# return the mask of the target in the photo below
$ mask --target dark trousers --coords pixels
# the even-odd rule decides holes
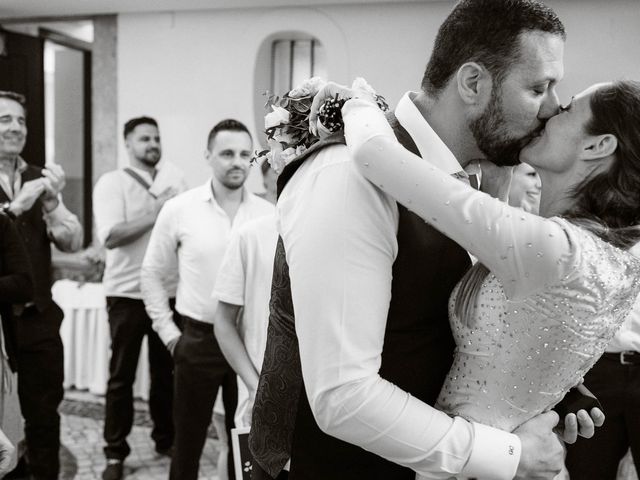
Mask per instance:
[[[174,417],[176,432],[169,478],[173,480],[197,480],[200,460],[212,414],[218,390],[222,387],[226,429],[229,442],[231,438],[230,432],[234,425],[234,416],[237,404],[237,390],[236,375],[225,359],[215,338],[212,325],[183,316],[183,333],[174,350],[175,374],[175,386]],[[232,449],[229,444],[228,467],[230,480],[235,478],[234,474]]]
[[[25,434],[27,446],[27,459],[31,473],[35,479],[57,479],[59,470],[60,422],[58,407],[64,396],[63,386],[64,370],[63,348],[59,332],[59,328],[64,314],[55,303],[51,303],[45,310],[40,312],[34,307],[27,308],[20,316],[16,317],[16,326],[18,373],[18,394],[23,416],[25,420]]]
[[[636,468],[640,473],[640,365],[624,365],[614,358],[605,354],[586,375],[584,381],[586,387],[593,392],[602,404],[606,418],[604,425],[596,430],[594,437],[590,439],[579,438],[575,445],[567,445],[568,450],[566,464],[572,480],[615,480],[620,461],[630,447],[632,452]]]
[[[153,425],[151,436],[155,443],[157,450],[167,450],[173,443],[174,430],[172,416],[173,392],[173,380],[172,376],[173,364],[171,355],[158,336],[153,330],[142,300],[119,297],[107,297],[107,306],[110,328],[112,353],[109,367],[110,375],[107,388],[104,434],[106,444],[104,451],[107,458],[124,460],[131,451],[126,439],[132,428],[134,411],[133,404],[133,387],[142,341],[147,334],[150,372],[149,410]]]

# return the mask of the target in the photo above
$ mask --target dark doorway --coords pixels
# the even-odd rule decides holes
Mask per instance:
[[[44,167],[45,159],[45,127],[44,104],[44,43],[43,39],[6,31],[0,29],[0,89],[13,91],[25,95],[27,102],[27,117],[28,139],[22,156],[28,163]]]

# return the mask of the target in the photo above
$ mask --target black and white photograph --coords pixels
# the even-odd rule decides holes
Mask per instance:
[[[638,480],[640,469],[640,0],[0,0],[0,479],[35,480]]]

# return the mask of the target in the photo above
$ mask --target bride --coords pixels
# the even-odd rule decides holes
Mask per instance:
[[[370,181],[464,247],[479,260],[454,289],[450,302],[450,319],[457,346],[454,362],[438,399],[440,410],[510,431],[541,412],[551,409],[582,376],[591,368],[625,318],[640,290],[640,262],[626,250],[639,240],[640,168],[640,136],[632,134],[640,122],[640,82],[623,81],[592,86],[572,99],[571,103],[548,121],[543,132],[521,151],[520,160],[533,166],[542,178],[541,217],[515,208],[474,189],[438,169],[433,162],[453,155],[434,134],[430,158],[421,159],[400,146],[383,113],[367,98],[351,98],[342,109],[346,139],[361,173]]]

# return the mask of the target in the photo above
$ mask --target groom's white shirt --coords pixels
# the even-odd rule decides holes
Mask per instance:
[[[440,412],[380,377],[379,372],[391,291],[392,269],[397,253],[398,208],[395,201],[360,176],[346,146],[337,145],[326,148],[304,164],[289,182],[278,202],[278,228],[284,242],[291,281],[303,376],[312,411],[320,427],[329,434],[361,447],[430,478],[445,479],[453,475],[501,480],[514,478],[522,448],[517,436]],[[420,152],[433,158],[441,158],[446,147],[433,131],[406,94],[395,109],[398,120],[411,135]],[[450,173],[460,172],[462,168],[450,152],[443,166]],[[438,149],[438,155],[431,156],[432,149]]]

